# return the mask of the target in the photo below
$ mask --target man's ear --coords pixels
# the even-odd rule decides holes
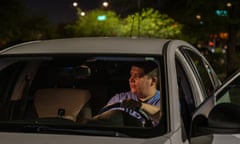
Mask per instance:
[[[157,77],[152,77],[151,80],[152,78],[151,85],[155,85],[156,87],[157,83]]]

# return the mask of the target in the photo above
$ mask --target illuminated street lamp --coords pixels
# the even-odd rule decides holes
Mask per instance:
[[[87,14],[83,11],[81,11],[80,15],[83,16],[85,16]]]
[[[203,24],[202,18],[200,14],[197,14],[196,17],[197,21],[198,20],[201,25]]]
[[[77,2],[73,2],[72,6],[73,4],[73,7],[77,7],[78,5],[78,3]]]
[[[201,15],[197,14],[196,17],[197,20],[201,20]]]
[[[229,2],[225,5],[228,7],[232,7],[232,3],[230,2]]]
[[[102,4],[103,7],[106,8],[110,5],[109,4],[107,1],[104,1]]]
[[[80,16],[85,16],[87,14],[79,8],[78,7],[78,2],[73,2],[72,4],[73,8],[74,6],[79,13],[80,10]]]

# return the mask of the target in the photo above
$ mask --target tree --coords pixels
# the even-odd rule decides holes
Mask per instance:
[[[112,11],[103,10],[95,9],[97,10],[88,11],[86,15],[85,16],[81,16],[81,9],[78,8],[78,20],[73,24],[68,25],[67,24],[66,29],[68,36],[113,36],[117,35],[119,30],[118,27],[120,23],[120,20],[116,13]]]
[[[171,38],[179,36],[181,33],[181,25],[177,23],[177,22],[166,15],[160,13],[156,10],[150,8],[148,9],[143,9],[141,13],[137,12],[125,18],[121,18],[117,16],[115,12],[111,11],[99,10],[94,10],[90,11],[84,16],[80,15],[81,11],[79,8],[78,10],[79,19],[73,24],[67,25],[66,30],[69,36],[131,36],[152,37]],[[103,16],[104,20],[98,20],[98,16]]]
[[[39,17],[41,16],[34,17],[30,17],[27,10],[24,6],[21,1],[17,0],[3,0],[1,1],[0,10],[0,16],[1,20],[0,27],[0,49],[12,44],[19,43],[25,41],[27,41],[39,39],[47,39],[55,37],[57,37],[56,32],[56,26],[50,23],[46,17]]]
[[[179,36],[181,33],[181,24],[178,23],[173,19],[169,17],[165,14],[160,14],[159,11],[155,10],[151,8],[146,8],[148,9],[144,9],[140,12],[130,15],[126,18],[124,19],[124,23],[122,27],[121,35],[128,36],[136,36],[149,37],[168,38],[173,38]]]
[[[160,7],[160,0],[112,0],[111,3],[111,9],[112,9],[119,15],[123,18],[129,16],[127,15],[133,14],[142,10],[143,9],[149,8],[158,9],[156,8]]]
[[[0,27],[0,47],[5,44],[6,44],[17,36],[18,38],[21,33],[21,28],[20,26],[21,24],[24,20],[24,12],[25,10],[22,4],[17,0],[3,0],[1,1],[0,10],[0,16],[1,20]]]

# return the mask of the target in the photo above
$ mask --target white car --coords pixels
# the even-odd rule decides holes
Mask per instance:
[[[184,144],[212,143],[223,144],[240,143],[240,115],[239,99],[240,85],[239,72],[225,82],[221,82],[208,62],[196,48],[184,41],[147,38],[100,38],[73,38],[36,41],[19,44],[0,51],[0,142],[4,144],[25,144],[29,143],[40,144],[77,144],[81,143],[88,144],[133,143]],[[116,105],[108,110],[117,113],[108,116],[102,121],[87,122],[92,120],[106,104],[113,95],[120,92],[129,90],[128,82],[130,65],[139,62],[144,63],[149,62],[158,66],[160,80],[158,88],[160,90],[161,110],[162,115],[157,126],[146,125],[149,118],[146,114],[139,110],[134,110],[135,117],[117,109],[122,105]]]

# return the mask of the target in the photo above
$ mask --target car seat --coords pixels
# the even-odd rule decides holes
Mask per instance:
[[[81,119],[86,119],[92,116],[91,111],[88,106],[89,106],[88,102],[91,97],[91,93],[87,90],[70,88],[47,88],[45,89],[40,89],[35,92],[33,102],[37,112],[38,118],[61,118],[71,120],[75,122],[77,121],[79,113],[81,115]]]

